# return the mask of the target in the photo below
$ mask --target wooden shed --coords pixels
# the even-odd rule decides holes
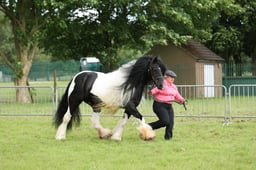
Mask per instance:
[[[172,44],[166,45],[168,46],[163,46],[159,45],[152,48],[147,54],[151,54],[153,55],[160,56],[168,68],[176,72],[177,76],[176,81],[175,79],[175,84],[180,85],[192,85],[211,86],[222,85],[222,64],[224,61],[224,59],[217,55],[205,46],[203,44],[199,43],[194,40],[188,40],[187,44],[178,47]],[[207,97],[211,97],[222,94],[222,92],[218,92],[214,91],[214,87],[210,87],[204,88],[203,86],[201,91],[196,93],[200,93],[200,96]]]

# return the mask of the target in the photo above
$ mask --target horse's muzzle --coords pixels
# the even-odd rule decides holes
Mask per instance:
[[[159,82],[158,82],[155,84],[157,88],[161,90],[163,87],[163,81]]]
[[[157,88],[161,90],[163,87],[163,85],[161,84],[156,86],[158,87]]]

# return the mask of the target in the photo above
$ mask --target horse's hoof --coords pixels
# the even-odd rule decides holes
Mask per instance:
[[[55,136],[55,139],[58,140],[65,140],[67,138],[63,136]]]
[[[98,128],[97,131],[98,131],[98,135],[100,139],[109,139],[112,135],[112,133],[110,129]]]
[[[110,139],[113,140],[117,141],[121,141],[123,139],[121,137],[111,136]]]
[[[151,137],[144,139],[144,141],[154,141],[152,140],[156,137]]]
[[[148,125],[144,125],[139,127],[138,128],[139,132],[139,136],[142,140],[149,141],[153,140],[154,139],[156,135],[154,130]]]
[[[110,133],[109,135],[101,136],[98,137],[101,139],[109,139],[112,135]]]
[[[141,139],[145,141],[153,141],[155,137],[156,136],[150,136],[146,137],[140,134],[139,136],[140,138]]]
[[[61,133],[61,131],[58,131],[55,136],[55,139],[58,140],[65,140],[66,138],[66,134],[65,133]]]

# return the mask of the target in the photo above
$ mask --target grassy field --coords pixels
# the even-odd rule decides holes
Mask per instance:
[[[188,119],[176,118],[174,132],[174,139],[166,142],[163,138],[164,129],[157,130],[157,137],[152,141],[148,142],[140,140],[136,128],[138,125],[134,123],[134,118],[130,119],[124,131],[123,141],[119,142],[107,140],[101,140],[97,138],[96,131],[90,127],[89,117],[84,117],[80,126],[75,128],[67,134],[67,140],[63,141],[58,141],[54,140],[55,130],[51,123],[52,117],[2,117],[0,119],[0,170],[11,170],[15,169],[24,170],[56,170],[60,169],[64,170],[68,170],[72,169],[77,170],[100,170],[104,169],[109,170],[142,170],[146,169],[153,170],[157,169],[166,170],[190,170],[195,169],[222,170],[254,170],[256,166],[255,162],[256,158],[256,136],[255,134],[256,124],[255,120],[245,121],[234,121],[232,124],[224,126],[220,120],[210,119]],[[102,117],[102,124],[107,127],[113,127],[120,118],[114,117]],[[156,118],[152,118],[146,117],[147,122],[151,121]]]
[[[77,170],[127,170],[142,170],[146,169],[155,170],[189,170],[193,169],[226,170],[241,170],[239,169],[254,170],[256,167],[256,137],[255,133],[256,125],[255,119],[233,119],[231,124],[223,126],[223,118],[218,119],[184,118],[180,117],[176,117],[174,133],[174,139],[166,142],[163,138],[164,129],[157,130],[157,136],[155,140],[148,142],[140,140],[136,128],[138,126],[133,119],[129,120],[124,132],[123,141],[119,142],[107,140],[102,140],[98,139],[96,131],[91,128],[89,118],[84,116],[80,127],[76,127],[67,134],[67,140],[63,141],[56,141],[54,138],[56,129],[52,125],[52,116],[0,116],[0,170],[11,170],[15,169],[24,170],[72,169]],[[40,102],[32,104],[24,104],[12,102],[8,103],[1,103],[0,108],[0,115],[9,113],[22,114],[52,114],[54,107],[50,101],[51,97],[51,91],[43,91],[34,89],[35,97],[44,96],[48,96],[45,98],[40,98]],[[187,112],[182,106],[175,104],[175,115],[183,114],[189,116],[194,114],[207,115],[222,115],[225,109],[223,98],[211,99],[197,99],[189,100]],[[152,101],[148,100],[143,100],[139,110],[144,114],[150,114],[154,116],[152,109]],[[102,124],[107,127],[113,128],[120,118],[118,117],[102,117]],[[239,100],[239,104],[240,110],[245,110],[238,115],[248,114],[248,102],[244,104]],[[53,82],[31,82],[32,86],[53,86]],[[13,89],[9,92],[8,90],[0,91],[1,101],[6,94],[14,96]],[[90,114],[91,110],[85,109],[86,105],[82,105],[82,113]],[[67,82],[58,82],[58,86],[66,87]],[[147,122],[153,121],[156,117],[146,117]],[[1,83],[0,86],[12,86],[12,83]],[[255,111],[255,107],[251,110]]]

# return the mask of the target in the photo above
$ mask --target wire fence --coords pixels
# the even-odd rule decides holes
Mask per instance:
[[[55,112],[55,108],[54,95],[53,88],[49,86],[0,86],[0,115],[10,115],[19,116],[26,115],[24,116],[38,115],[42,116],[43,115],[51,114]],[[29,98],[29,102],[24,103],[22,102],[17,102],[16,93],[17,89],[25,89],[23,88],[29,89],[24,95]]]
[[[249,84],[245,85],[231,85],[228,89],[224,86],[183,85],[176,86],[183,97],[187,99],[187,110],[185,110],[183,106],[175,103],[173,105],[175,112],[176,117],[214,118],[222,118],[227,122],[232,120],[234,118],[256,118],[256,108],[255,104],[256,100],[256,85]],[[0,116],[53,116],[57,108],[58,103],[64,92],[66,87],[57,87],[55,91],[52,86],[26,86],[22,87],[12,86],[0,86]],[[145,95],[138,108],[144,116],[155,116],[152,107],[153,99],[145,93]],[[33,97],[33,102],[25,103],[16,102],[16,90],[19,88],[30,88],[30,93],[24,94],[29,97]],[[92,109],[86,104],[80,104],[80,110],[83,115],[92,115]],[[123,115],[118,113],[114,116],[121,116]],[[120,109],[120,113],[124,112]]]

